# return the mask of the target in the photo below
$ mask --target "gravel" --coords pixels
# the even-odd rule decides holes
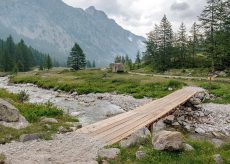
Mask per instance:
[[[54,140],[48,141],[33,141],[24,143],[16,142],[0,146],[0,154],[2,153],[6,155],[8,161],[14,164],[50,164],[57,163],[61,164],[72,163],[80,163],[78,164],[85,163],[85,164],[92,163],[96,163],[97,153],[104,145],[104,143],[94,140],[86,135],[79,134],[76,132],[72,132],[74,133],[58,134]]]

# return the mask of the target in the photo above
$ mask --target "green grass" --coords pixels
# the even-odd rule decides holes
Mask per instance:
[[[223,104],[229,104],[230,102],[230,84],[218,83],[214,82],[216,83],[211,84],[211,85],[208,83],[204,83],[200,85],[202,87],[208,90],[210,90],[208,91],[216,96],[216,99],[211,102]]]
[[[69,92],[75,92],[75,90],[78,94],[99,93],[112,92],[116,92],[120,94],[128,94],[133,96],[137,98],[150,97],[155,98],[159,98],[164,96],[172,92],[168,90],[169,87],[175,90],[185,85],[183,82],[167,79],[159,78],[154,78],[134,76],[126,73],[120,74],[106,73],[106,77],[104,77],[105,72],[98,70],[86,70],[82,71],[75,72],[67,71],[62,71],[58,72],[56,71],[32,72],[25,74],[19,74],[11,78],[11,81],[15,83],[33,83],[41,87],[48,89],[53,88],[56,90],[61,90]]]
[[[40,134],[40,138],[43,139],[51,139],[52,134],[56,133],[57,132],[59,127],[62,126],[68,129],[70,125],[66,124],[66,122],[75,122],[79,121],[77,119],[64,114],[63,111],[54,107],[49,104],[45,105],[32,104],[28,103],[20,103],[20,96],[17,94],[8,93],[8,92],[2,89],[0,89],[0,98],[7,100],[13,104],[26,119],[30,124],[27,128],[22,129],[18,130],[12,128],[8,128],[0,125],[0,144],[8,143],[12,140],[18,140],[21,135],[24,134],[31,134],[36,133]],[[47,128],[46,123],[41,123],[40,121],[41,117],[45,117],[56,118],[58,121],[58,123],[48,123],[51,127],[52,128]]]
[[[217,87],[209,87],[208,80],[194,80],[174,79],[174,80],[167,78],[136,75],[126,74],[128,73],[119,74],[107,73],[109,72],[98,70],[84,70],[76,72],[71,71],[67,70],[51,70],[49,71],[31,72],[25,73],[21,73],[11,78],[11,82],[18,83],[32,83],[36,84],[40,87],[48,89],[52,88],[56,90],[62,90],[68,92],[75,92],[75,91],[79,94],[97,93],[114,92],[121,94],[128,94],[133,96],[136,98],[150,97],[151,98],[159,98],[163,97],[176,90],[184,86],[189,85],[201,86],[209,90],[213,94],[218,98],[211,102],[219,103],[224,104],[230,103],[230,83],[224,82],[213,82],[213,86]],[[169,91],[169,87],[173,89],[172,91]]]
[[[130,148],[125,149],[121,149],[121,154],[114,160],[110,160],[109,163],[112,164],[163,164],[167,163],[174,164],[215,164],[215,162],[213,159],[213,155],[215,154],[219,154],[223,157],[224,163],[230,163],[230,143],[226,144],[223,148],[218,149],[214,148],[214,146],[208,142],[206,141],[200,141],[188,140],[187,142],[194,147],[195,151],[189,152],[181,151],[183,152],[172,152],[160,151],[154,150],[152,146],[151,145],[151,141],[142,144],[143,148],[140,150],[145,152],[147,154],[146,155],[143,159],[137,160],[135,154],[139,149],[139,146],[134,146]],[[101,160],[103,159],[98,159]]]

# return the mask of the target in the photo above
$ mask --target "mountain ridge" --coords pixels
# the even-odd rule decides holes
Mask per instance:
[[[58,60],[62,62],[65,62],[71,48],[75,42],[79,43],[90,61],[95,60],[98,65],[106,65],[113,61],[114,56],[119,55],[124,55],[128,54],[133,60],[137,51],[145,49],[143,44],[144,38],[136,35],[124,29],[112,19],[109,19],[107,15],[102,11],[98,10],[93,6],[91,6],[84,10],[80,8],[74,8],[66,4],[61,0],[48,0],[50,1],[42,0],[37,1],[23,0],[2,0],[0,7],[0,29],[1,27],[0,36],[3,38],[11,34],[16,40],[23,39],[30,45],[45,53],[49,53]]]

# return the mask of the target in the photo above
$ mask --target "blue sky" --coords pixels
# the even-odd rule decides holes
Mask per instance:
[[[70,6],[82,8],[84,9],[90,6],[95,6],[96,9],[103,10],[109,17],[114,19],[119,24],[124,28],[136,34],[144,36],[154,27],[154,24],[159,23],[165,13],[172,24],[174,30],[177,30],[182,21],[187,25],[187,29],[189,30],[194,21],[197,21],[197,16],[199,16],[206,3],[206,0],[146,0],[62,0]]]

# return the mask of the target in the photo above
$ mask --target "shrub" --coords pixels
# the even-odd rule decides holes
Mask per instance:
[[[18,99],[20,103],[22,103],[28,100],[29,99],[29,95],[24,91],[20,91],[20,93],[18,95]]]

